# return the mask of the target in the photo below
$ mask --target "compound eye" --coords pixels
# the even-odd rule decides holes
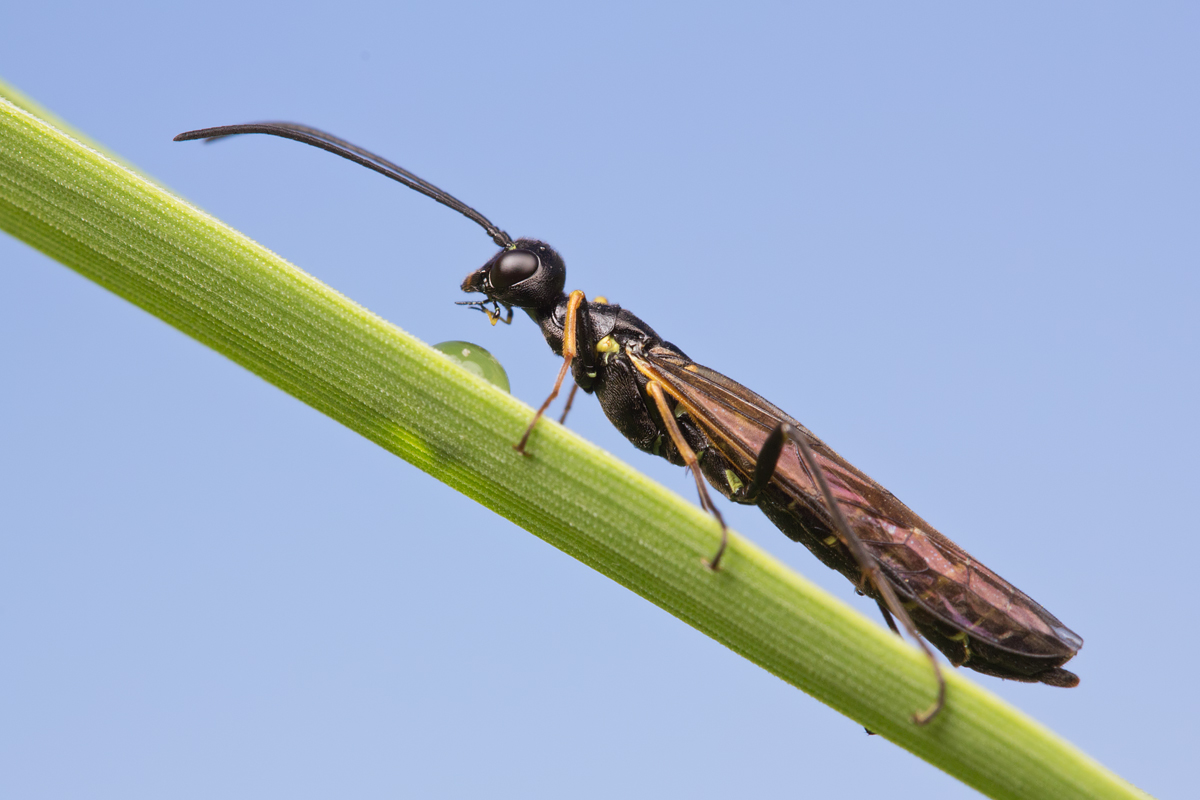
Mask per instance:
[[[504,290],[530,277],[537,271],[540,261],[534,253],[526,250],[514,250],[504,254],[496,264],[490,269],[489,276],[491,285],[493,290]]]

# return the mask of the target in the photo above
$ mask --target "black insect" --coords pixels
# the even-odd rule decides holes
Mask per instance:
[[[1061,667],[1082,647],[1082,639],[1041,606],[973,558],[773,404],[728,377],[697,364],[631,312],[601,300],[589,302],[581,291],[565,293],[565,264],[560,255],[542,240],[513,239],[474,209],[395,164],[322,131],[290,123],[256,123],[194,130],[174,137],[178,141],[254,133],[277,135],[319,147],[386,175],[462,213],[482,227],[501,250],[462,282],[462,290],[485,298],[464,303],[484,311],[492,322],[511,322],[513,308],[523,309],[540,328],[550,348],[564,359],[554,386],[515,448],[524,454],[531,431],[558,393],[569,370],[577,387],[596,396],[609,419],[636,447],[692,470],[703,506],[721,523],[723,539],[707,566],[716,571],[728,542],[725,525],[701,477],[732,502],[757,505],[789,538],[802,543],[825,564],[846,576],[861,592],[876,600],[890,628],[898,633],[896,617],[929,655],[938,679],[938,698],[929,711],[913,716],[918,723],[928,722],[942,706],[945,689],[939,667],[921,636],[957,665],[998,677],[1072,688],[1078,677]]]

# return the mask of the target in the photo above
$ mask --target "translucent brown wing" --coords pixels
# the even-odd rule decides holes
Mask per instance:
[[[913,601],[934,618],[996,648],[1024,656],[1067,659],[1082,647],[1082,639],[1037,603],[955,545],[877,483],[842,458],[798,422],[760,396],[723,375],[660,347],[628,356],[647,378],[657,379],[749,483],[757,456],[769,434],[784,420],[803,433],[853,529],[902,599]],[[826,509],[819,491],[793,445],[784,449],[772,480],[788,492],[804,496],[807,506]]]

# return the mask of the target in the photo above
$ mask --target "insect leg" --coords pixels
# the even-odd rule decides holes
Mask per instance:
[[[550,394],[535,414],[520,440],[513,448],[523,455],[528,455],[525,447],[535,425],[558,394],[573,360],[577,354],[577,321],[580,317],[579,310],[585,299],[584,293],[576,289],[569,297],[565,317],[562,352],[564,360]],[[585,345],[592,346],[591,342]]]
[[[590,353],[595,353],[595,345],[591,340],[596,337],[590,323],[590,316],[585,313],[579,313],[579,320],[581,329],[577,334],[577,347],[582,353],[590,349]],[[571,409],[579,387],[578,382],[572,386],[559,420],[559,424],[564,424],[568,414]],[[592,300],[592,304],[608,304],[607,297],[600,296]],[[594,373],[595,365],[589,361],[584,364],[585,369],[591,369]]]
[[[563,425],[572,406],[578,390],[578,384],[573,384],[558,422]]]
[[[747,504],[754,504],[761,489],[768,484],[774,472],[786,441],[793,437],[793,427],[785,422],[779,424],[772,432],[764,443],[756,460],[754,476],[751,482],[736,493],[732,499],[736,502]]]
[[[881,599],[877,601],[899,620],[909,634],[926,654],[933,668],[938,687],[937,697],[933,705],[924,712],[915,713],[912,718],[917,725],[924,725],[930,722],[944,707],[946,688],[940,665],[926,641],[920,636],[907,612],[900,603],[892,587],[883,574],[874,558],[867,552],[861,541],[851,528],[829,486],[823,471],[802,434],[796,435],[788,423],[781,423],[779,428],[787,428],[788,437],[797,445],[798,451],[818,485],[828,507],[840,537],[865,573],[869,575]],[[890,627],[895,631],[894,622],[884,612]],[[756,479],[759,472],[756,464]]]
[[[892,632],[899,636],[900,632],[893,617],[882,600],[877,600],[877,604],[881,613],[884,618],[887,625]]]
[[[728,532],[722,516],[712,501],[702,476],[697,456],[688,444],[676,422],[674,414],[667,404],[661,384],[656,381],[650,381],[646,388],[656,405],[665,426],[680,455],[695,479],[702,507],[716,518],[721,527],[721,539],[718,549],[706,565],[713,571],[717,570],[728,543]]]
[[[756,460],[754,476],[750,483],[734,495],[733,500],[743,503],[753,503],[759,493],[771,480],[786,441],[795,443],[802,461],[817,484],[831,515],[838,537],[850,551],[862,570],[864,579],[874,585],[879,596],[877,602],[890,629],[899,636],[899,631],[894,618],[898,618],[910,635],[927,655],[933,668],[938,686],[937,698],[931,709],[913,715],[913,721],[922,726],[932,720],[944,705],[945,683],[939,664],[925,640],[921,637],[874,558],[867,552],[860,539],[853,531],[828,485],[823,471],[803,435],[787,422],[781,422],[767,438]]]

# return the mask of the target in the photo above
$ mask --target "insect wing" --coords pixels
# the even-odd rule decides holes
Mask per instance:
[[[854,467],[782,410],[732,379],[662,348],[629,356],[641,373],[661,384],[748,482],[758,454],[770,433],[785,420],[805,437],[852,528],[901,596],[914,601],[936,619],[996,647],[1017,654],[1066,660],[1082,646],[1082,639],[1041,606],[943,536],[880,485]],[[793,447],[786,447],[771,480],[821,514],[830,531],[833,527],[817,486]]]

